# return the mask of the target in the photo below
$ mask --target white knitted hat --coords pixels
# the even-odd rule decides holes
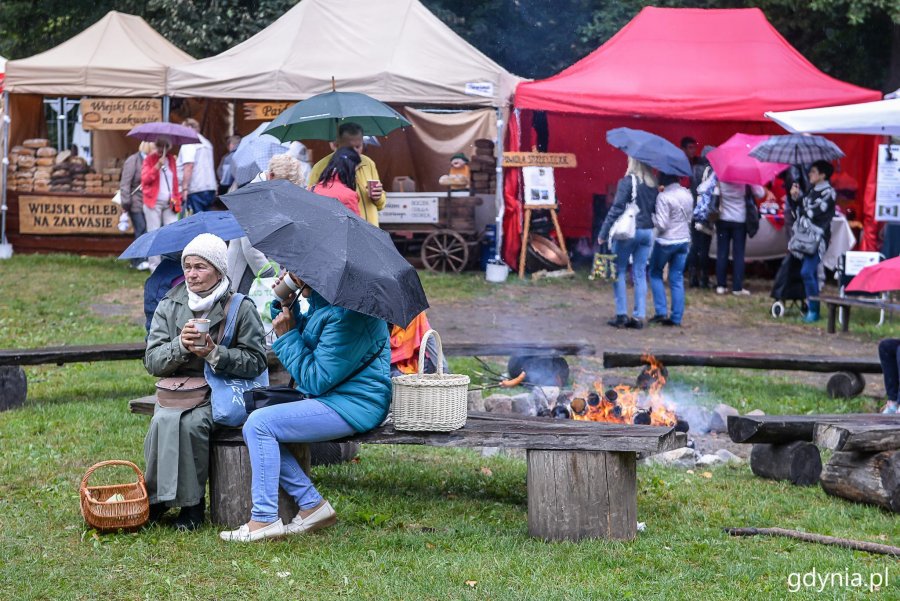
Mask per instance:
[[[197,256],[207,261],[224,276],[227,275],[227,247],[225,241],[213,234],[207,233],[202,233],[197,236],[186,246],[182,252],[182,267],[187,256]]]

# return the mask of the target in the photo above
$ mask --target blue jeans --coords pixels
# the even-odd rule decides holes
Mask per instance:
[[[743,290],[744,276],[745,248],[747,236],[746,223],[723,221],[717,221],[716,226],[717,246],[716,269],[717,287],[725,287],[729,257],[730,253],[733,261],[733,272],[732,291],[739,291]]]
[[[209,210],[216,198],[216,194],[215,190],[208,190],[204,191],[196,192],[187,195],[187,208],[192,213],[197,213]]]
[[[644,319],[646,312],[646,300],[647,290],[646,267],[652,244],[652,229],[637,229],[634,239],[614,241],[612,249],[616,255],[617,279],[614,285],[616,315],[628,315],[627,304],[627,275],[629,258],[632,259],[634,290],[634,307],[633,318]]]
[[[654,245],[649,264],[650,283],[656,316],[668,316],[676,324],[680,324],[683,316],[685,303],[684,284],[684,271],[690,245],[688,242],[670,245],[663,245],[658,242]],[[669,267],[668,279],[671,295],[671,315],[667,310],[667,302],[663,278],[663,271],[667,263]]]
[[[818,296],[819,292],[818,271],[820,260],[818,253],[813,255],[809,256],[808,255],[803,258],[800,272],[807,298],[814,296]]]
[[[302,442],[321,442],[349,436],[355,433],[352,427],[332,409],[317,400],[308,399],[300,401],[266,407],[251,413],[243,427],[243,436],[248,448],[252,471],[251,489],[252,503],[251,519],[261,522],[272,522],[278,519],[278,490],[279,484],[297,503],[301,509],[309,509],[318,504],[322,498],[289,450],[281,443]]]

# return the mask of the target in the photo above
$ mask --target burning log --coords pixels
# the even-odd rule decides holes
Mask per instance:
[[[895,450],[876,453],[840,452],[834,453],[821,474],[821,486],[828,494],[858,502],[876,505],[900,514],[900,451]]]
[[[550,412],[550,417],[558,419],[569,419],[571,416],[569,409],[565,405],[557,404],[553,408]]]
[[[812,485],[818,483],[822,469],[821,456],[818,447],[811,443],[803,441],[795,441],[787,444],[754,444],[751,452],[750,466],[753,473],[760,477],[779,480],[787,480],[796,485]]]
[[[574,415],[580,416],[584,416],[587,412],[587,404],[584,398],[576,397],[571,401],[570,407]]]
[[[685,433],[689,431],[689,424],[685,419],[678,418],[675,425],[675,432],[683,432]]]
[[[633,422],[636,425],[651,425],[652,421],[651,416],[649,411],[640,411],[634,415]]]

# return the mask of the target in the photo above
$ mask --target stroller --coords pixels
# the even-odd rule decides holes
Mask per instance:
[[[800,272],[803,262],[789,253],[783,259],[776,275],[770,295],[774,300],[771,307],[771,314],[773,318],[782,318],[790,306],[799,308],[805,314],[808,310],[805,290]]]

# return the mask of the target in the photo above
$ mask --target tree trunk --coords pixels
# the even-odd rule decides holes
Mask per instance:
[[[817,424],[815,431],[815,441],[818,446],[841,452],[866,452],[871,453],[885,451],[891,451],[900,449],[900,417],[897,417],[896,424],[867,425],[841,424]]]
[[[23,368],[16,366],[0,366],[0,411],[3,411],[20,407],[24,404],[27,394],[27,378]]]
[[[822,488],[829,494],[854,501],[876,505],[900,514],[900,451],[895,450],[872,454],[868,453],[842,452],[834,453],[822,472],[821,481]]]
[[[889,67],[885,83],[887,91],[891,92],[900,88],[900,23],[895,22],[892,27],[891,46],[891,53]]]
[[[624,540],[633,540],[636,535],[636,458],[634,452],[568,451],[529,450],[527,452],[527,509],[529,535],[547,540],[580,540],[586,538],[602,538]]]
[[[829,378],[826,387],[827,392],[831,398],[851,398],[856,396],[864,390],[865,386],[865,381],[861,375],[853,372],[842,371],[835,374]]]
[[[818,483],[822,468],[821,458],[818,447],[808,442],[797,441],[787,444],[759,444],[753,445],[750,461],[751,469],[755,475],[765,478],[780,480],[788,480],[796,485],[812,485]]]

